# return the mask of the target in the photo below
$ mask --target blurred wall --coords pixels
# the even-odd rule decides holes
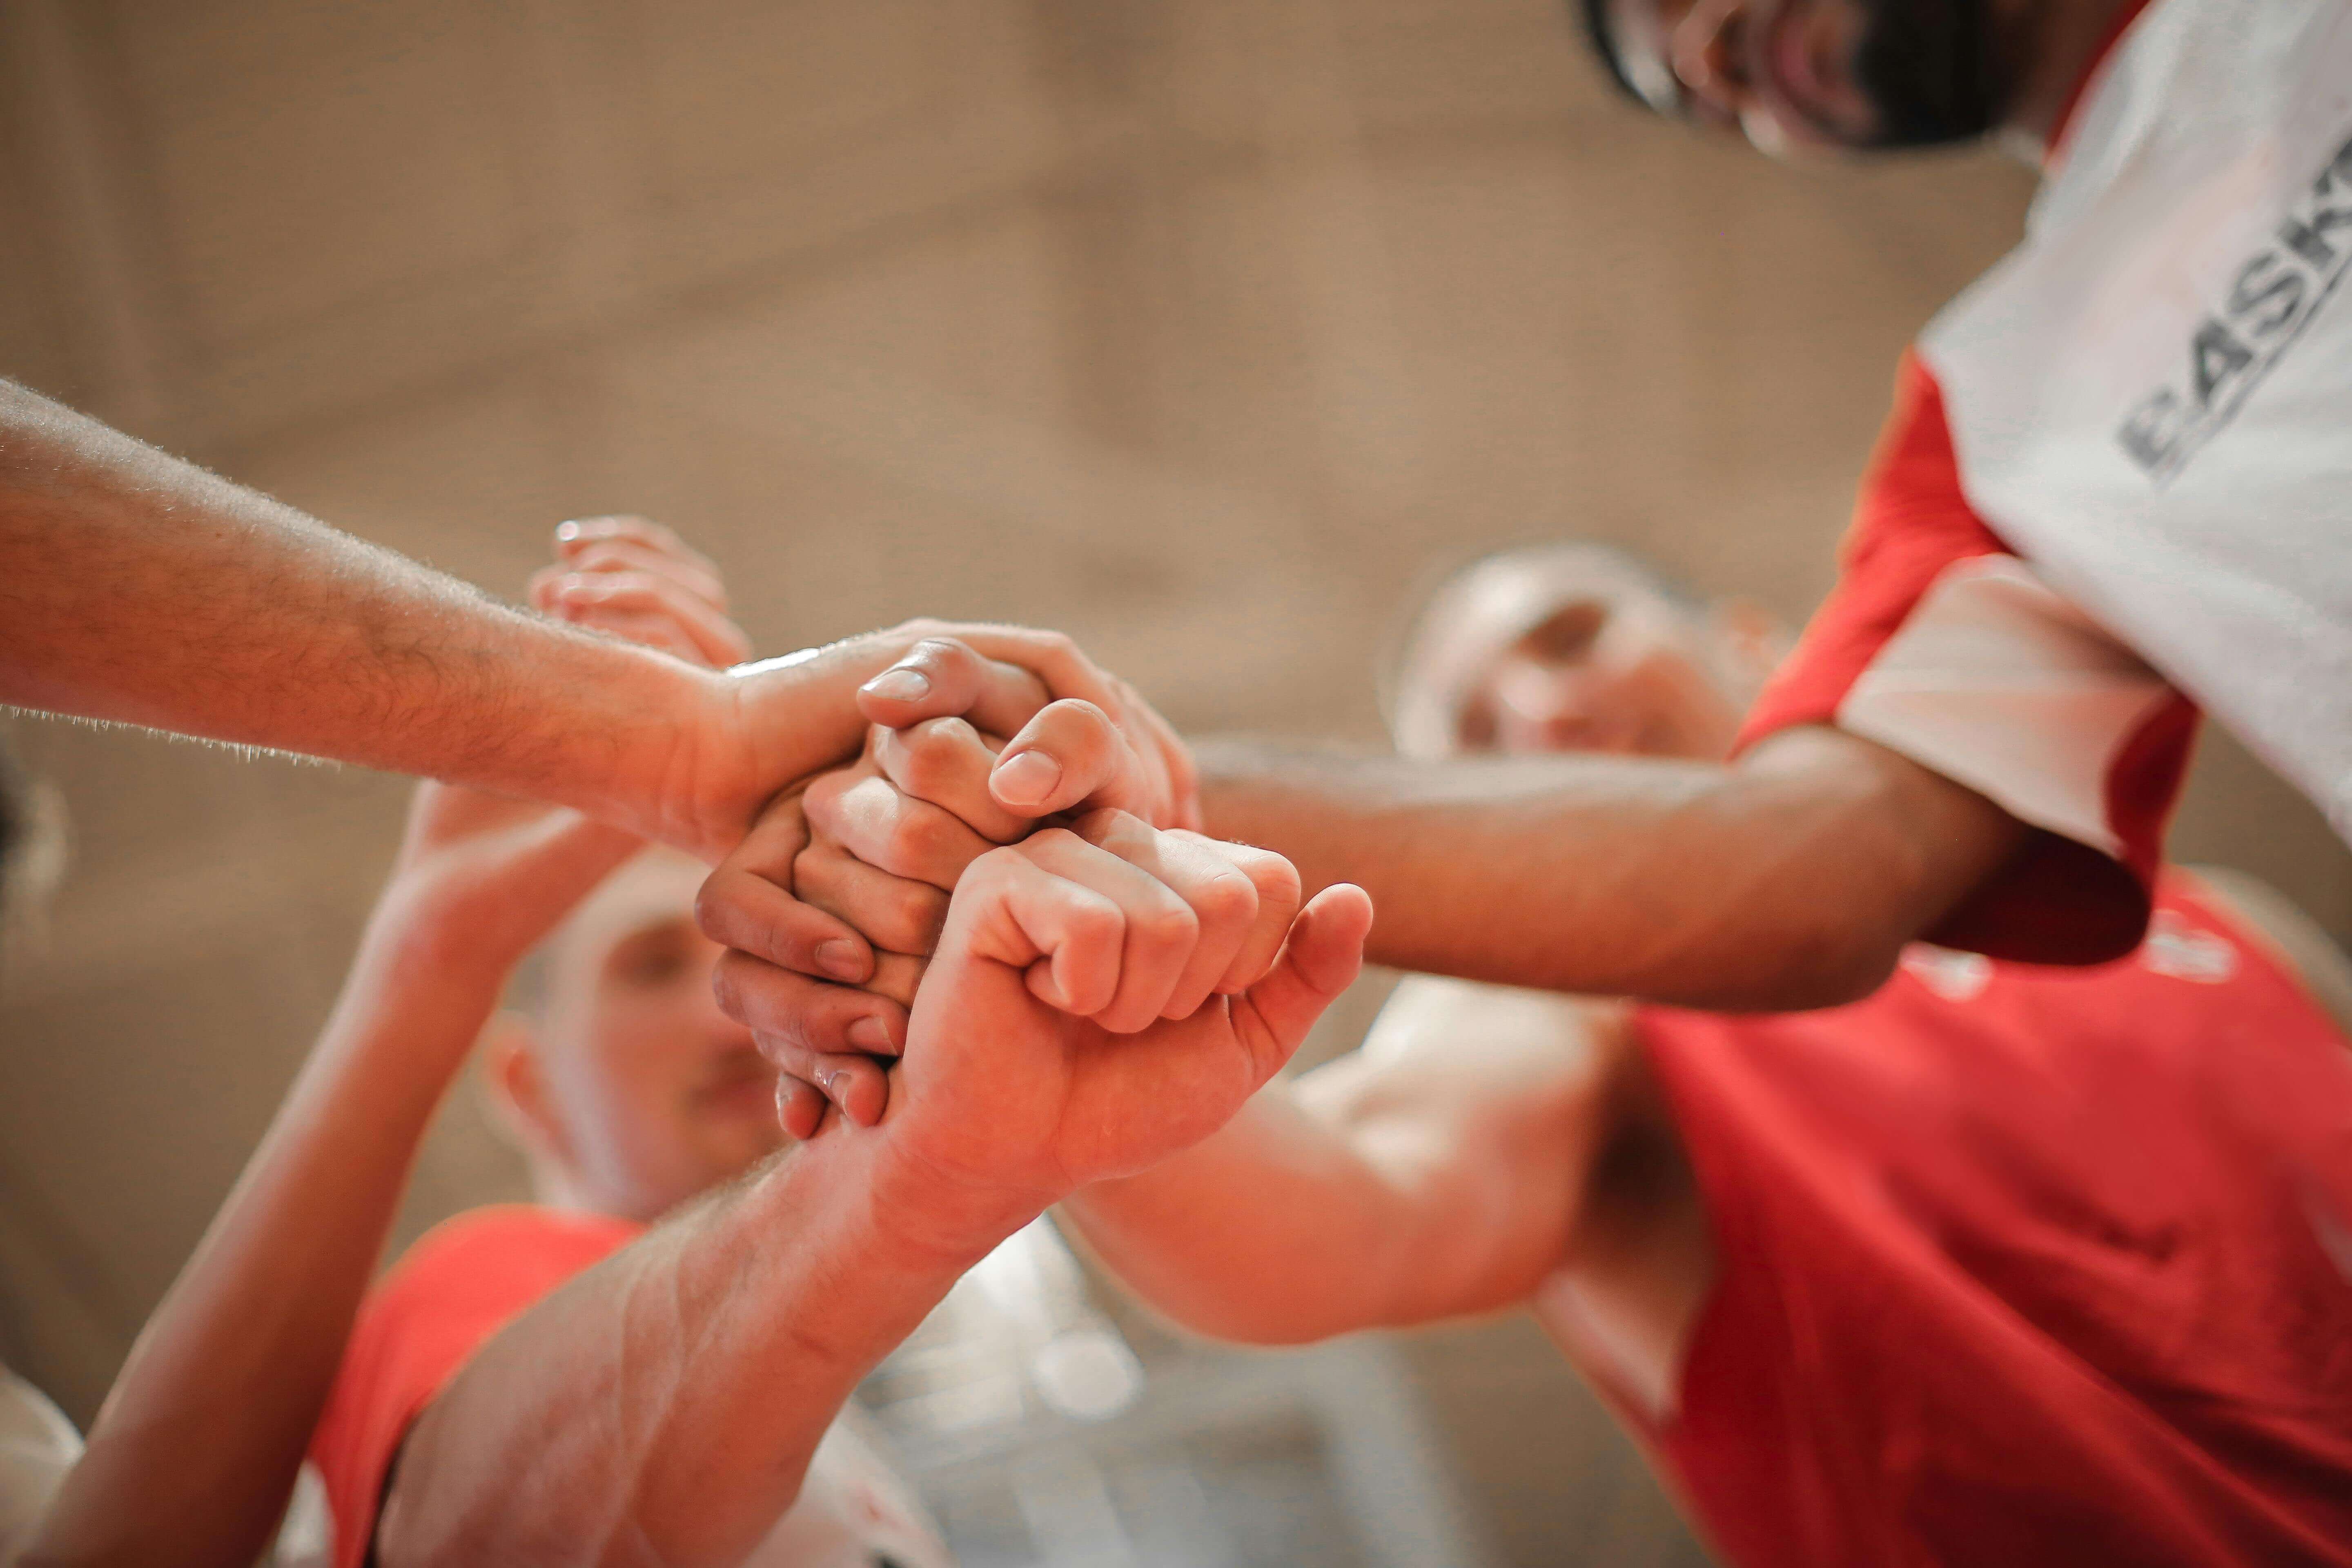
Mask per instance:
[[[1550,0],[13,0],[0,10],[0,369],[356,531],[502,590],[519,584],[561,517],[629,509],[667,520],[723,562],[761,646],[773,651],[928,611],[1056,624],[1136,680],[1181,725],[1378,736],[1368,663],[1402,601],[1442,565],[1500,543],[1574,532],[1631,544],[1707,590],[1748,592],[1796,617],[1821,594],[1901,344],[2015,234],[2030,176],[1988,156],[1791,173],[1650,120],[1612,98]],[[40,949],[17,954],[0,1018],[0,1349],[83,1416],[233,1176],[324,1012],[397,830],[399,781],[20,719],[7,732],[70,799],[77,858]],[[1412,1350],[1502,1562],[1693,1562],[1662,1498],[1527,1323],[1423,1335]],[[2352,869],[2309,811],[2226,744],[2210,748],[2176,847],[2269,874],[2338,931],[2352,926]],[[424,1159],[406,1229],[520,1180],[464,1095]]]

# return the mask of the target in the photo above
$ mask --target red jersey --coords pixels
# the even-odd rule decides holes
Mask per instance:
[[[335,1524],[334,1568],[360,1568],[366,1561],[391,1465],[411,1425],[479,1348],[510,1320],[569,1279],[635,1239],[642,1227],[619,1220],[520,1205],[478,1209],[446,1221],[418,1240],[362,1304],[333,1390],[311,1443],[310,1460],[320,1469]]]
[[[520,1205],[475,1210],[444,1223],[418,1241],[365,1301],[310,1455],[322,1477],[334,1522],[333,1568],[360,1568],[367,1562],[386,1482],[407,1429],[479,1348],[510,1321],[563,1283],[636,1238],[643,1227],[615,1219]],[[797,1502],[746,1561],[746,1568],[840,1568],[891,1562],[911,1568],[944,1568],[947,1553],[923,1519],[919,1504],[858,1432],[838,1420],[812,1458]]]
[[[1745,1568],[1892,1568],[1895,1565],[2352,1564],[2352,1047],[2260,943],[2188,889],[2167,884],[2147,945],[2134,958],[2089,971],[2005,965],[1971,954],[1916,949],[1887,987],[1863,1003],[1811,1014],[1736,1017],[1644,1008],[1638,1026],[1691,1157],[1717,1244],[1721,1274],[1692,1334],[1673,1417],[1645,1436],[1727,1558]]]

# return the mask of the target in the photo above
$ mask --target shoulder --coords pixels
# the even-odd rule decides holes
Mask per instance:
[[[358,1563],[372,1538],[385,1478],[409,1426],[483,1344],[509,1321],[569,1279],[629,1243],[641,1228],[625,1222],[528,1205],[504,1205],[467,1212],[435,1227],[417,1241],[366,1300],[354,1324],[341,1370],[310,1446],[336,1524],[337,1564]]]

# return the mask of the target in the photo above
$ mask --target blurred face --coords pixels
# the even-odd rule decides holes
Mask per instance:
[[[1973,139],[1993,129],[2009,105],[2015,81],[1999,47],[2007,11],[2020,0],[1601,0],[1618,69],[1656,110],[1742,134],[1768,154],[1787,155],[1811,149],[1921,146]]]
[[[1524,754],[1570,751],[1706,760],[1727,755],[1741,719],[1740,694],[1734,693],[1698,618],[1658,595],[1633,589],[1613,589],[1562,602],[1524,634],[1497,649],[1474,670],[1460,703],[1457,737],[1461,750]]]
[[[632,861],[600,888],[559,933],[549,954],[547,999],[534,1045],[545,1152],[565,1173],[578,1200],[602,1212],[644,1220],[740,1173],[781,1145],[773,1070],[755,1050],[748,1031],[719,1011],[709,983],[720,950],[696,929],[690,910],[705,868],[668,851],[652,851]]]

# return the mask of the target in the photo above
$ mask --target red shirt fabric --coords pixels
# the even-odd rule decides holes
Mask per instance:
[[[2067,964],[2103,962],[2131,951],[2145,929],[2165,831],[2192,752],[2198,715],[2188,700],[2147,676],[2157,699],[2088,717],[2077,698],[2114,680],[2102,660],[2083,663],[2084,631],[2039,654],[1980,609],[1986,585],[2014,589],[2029,572],[1967,500],[1939,386],[1916,353],[1906,353],[1898,371],[1894,410],[1863,482],[1854,521],[1841,552],[1841,579],[1747,719],[1738,749],[1793,725],[1832,725],[1879,739],[2008,807],[2033,830],[2015,858],[1928,935],[1932,942],[2006,958]],[[1900,726],[1873,728],[1864,706],[1903,704]],[[1953,716],[1950,739],[1935,744],[1935,702]],[[2054,817],[2045,809],[2054,799],[2068,808]]]
[[[1639,1027],[1691,1155],[1719,1248],[1721,1275],[1693,1334],[1675,1417],[1647,1436],[1706,1531],[1741,1568],[1898,1568],[1902,1565],[2352,1564],[2352,1047],[2260,942],[2188,884],[2167,881],[2147,945],[2135,958],[2088,971],[2010,965],[1949,951],[1916,950],[1879,994],[1842,1009],[1762,1018],[1643,1009]]]
[[[360,1568],[366,1563],[391,1467],[409,1427],[477,1351],[516,1316],[564,1282],[636,1238],[643,1227],[619,1219],[524,1205],[501,1205],[475,1210],[445,1222],[421,1237],[368,1298],[359,1314],[333,1393],[312,1439],[310,1458],[321,1473],[334,1522],[333,1568]]]

